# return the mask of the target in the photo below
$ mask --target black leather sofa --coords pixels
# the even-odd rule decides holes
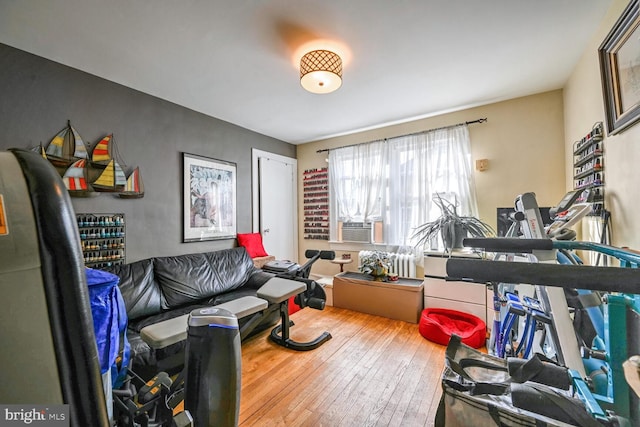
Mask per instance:
[[[128,329],[127,334],[131,347],[131,368],[143,378],[176,365],[176,361],[183,357],[184,341],[156,351],[140,338],[140,330],[146,326],[189,313],[194,309],[224,303],[245,296],[256,296],[256,291],[274,276],[255,267],[253,262],[244,248],[239,247],[212,252],[151,258],[127,264],[113,266],[103,269],[121,277],[119,285],[126,306],[128,317]],[[265,319],[254,331],[262,330],[278,322],[278,312]]]

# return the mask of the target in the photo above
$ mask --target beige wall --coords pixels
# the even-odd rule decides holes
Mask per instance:
[[[640,125],[636,125],[617,135],[605,138],[604,144],[605,156],[605,206],[612,214],[613,246],[629,246],[640,250],[640,222],[637,218],[640,211],[640,192],[637,187],[640,177]],[[614,1],[565,86],[564,93],[565,138],[566,155],[565,164],[567,170],[566,187],[572,188],[572,148],[574,141],[581,139],[591,128],[594,123],[605,120],[597,50],[600,45],[628,3],[628,0],[614,0]]]
[[[470,126],[473,161],[486,157],[490,162],[489,171],[475,173],[480,217],[495,226],[495,208],[499,206],[512,206],[516,195],[528,191],[536,192],[540,206],[553,205],[573,186],[573,143],[583,137],[597,121],[605,121],[597,49],[628,3],[628,0],[615,0],[597,30],[563,89],[483,106],[407,123],[301,145],[297,147],[299,182],[303,170],[325,166],[326,153],[316,153],[317,149],[332,148],[420,131],[484,117],[488,117],[488,123]],[[640,221],[635,221],[640,208],[640,192],[635,186],[640,180],[640,123],[618,135],[604,138],[605,162],[606,206],[612,213],[613,245],[640,249]],[[305,250],[310,248],[329,249],[330,245],[326,242],[301,239],[299,245],[301,262]],[[323,274],[335,274],[339,267],[326,262],[317,262],[313,272]],[[304,222],[300,205],[299,216],[299,235],[303,236],[302,230]],[[302,200],[302,185],[299,185],[299,200]],[[356,270],[355,262],[346,268]],[[344,251],[334,248],[339,256]],[[357,257],[355,250],[352,256]]]
[[[484,158],[489,159],[489,169],[484,172],[475,171],[475,176],[480,218],[495,226],[496,207],[512,207],[516,195],[533,190],[537,194],[540,206],[547,206],[556,204],[565,192],[565,163],[563,103],[562,90],[557,90],[442,115],[356,134],[299,145],[297,151],[299,178],[299,191],[298,200],[302,200],[302,172],[307,169],[326,166],[327,153],[316,153],[318,149],[332,148],[410,133],[487,117],[488,123],[470,125],[470,132],[473,161]],[[305,240],[301,238],[299,244],[300,262],[304,260],[304,250],[309,249],[329,249],[329,243],[315,240]],[[322,274],[336,274],[340,268],[325,261],[317,261],[312,272]],[[303,236],[304,221],[301,204],[299,211],[299,235]],[[356,262],[347,266],[347,270],[357,270]],[[334,248],[338,256],[344,251]],[[352,257],[357,260],[357,252],[353,251]]]

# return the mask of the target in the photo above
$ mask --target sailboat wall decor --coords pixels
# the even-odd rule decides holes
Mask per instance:
[[[40,143],[40,144],[32,148],[31,147],[31,151],[35,152],[39,154],[46,160],[48,160],[47,156],[46,151],[42,143]]]
[[[104,137],[90,151],[87,145],[76,130],[68,120],[66,127],[55,135],[46,148],[41,144],[33,149],[55,166],[62,178],[65,185],[71,196],[82,197],[97,195],[102,192],[109,192],[124,198],[140,198],[145,195],[139,168],[134,168],[133,172],[127,178],[123,169],[124,164],[119,157],[112,133]]]
[[[92,151],[91,156],[91,160],[96,163],[108,163],[113,157],[112,153],[113,149],[111,143],[113,138],[113,134],[110,134],[101,139],[96,145]]]
[[[63,176],[63,181],[67,189],[71,191],[88,191],[88,187],[87,182],[85,176],[84,170],[86,166],[86,160],[82,159],[75,162],[69,167]]]
[[[76,160],[88,158],[87,147],[77,131],[71,125],[70,121],[67,121],[67,127],[60,131],[49,143],[45,151],[48,160],[55,166],[65,168],[69,167]]]
[[[95,191],[108,192],[113,192],[122,191],[124,188],[126,183],[126,179],[122,169],[116,161],[112,159],[108,164],[101,172],[97,179],[96,179],[91,183]]]
[[[91,168],[96,171],[97,176],[91,178],[92,185],[94,190],[104,192],[118,192],[124,190],[126,183],[126,178],[124,172],[115,157],[114,150],[114,146],[115,142],[113,138],[113,133],[101,139],[94,148],[91,155]]]
[[[62,178],[65,185],[70,195],[77,197],[88,197],[97,195],[98,193],[94,192],[86,178],[87,173],[86,170],[88,163],[87,159],[81,159],[73,163],[65,172]]]
[[[126,185],[124,190],[117,194],[120,198],[140,198],[144,197],[144,186],[139,168],[140,167],[136,167],[127,179]]]

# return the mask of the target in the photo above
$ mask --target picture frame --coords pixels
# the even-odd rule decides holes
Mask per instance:
[[[640,27],[639,0],[631,0],[601,45],[598,50],[606,121],[608,134],[612,135],[622,132],[636,123],[640,120],[640,45],[636,41],[640,36]]]
[[[234,163],[187,153],[183,153],[183,242],[189,242],[235,238],[237,234],[236,198],[237,180],[236,164]]]

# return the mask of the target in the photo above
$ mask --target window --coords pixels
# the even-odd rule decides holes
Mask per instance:
[[[382,222],[384,244],[412,247],[411,237],[414,228],[423,223],[434,219],[441,213],[432,202],[434,193],[445,193],[457,200],[462,215],[477,215],[477,206],[470,154],[470,143],[467,125],[448,128],[331,150],[329,155],[330,227],[330,240],[339,241],[339,225],[346,223],[365,223]]]

